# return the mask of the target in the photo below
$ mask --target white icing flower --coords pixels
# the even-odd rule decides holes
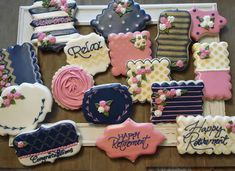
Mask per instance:
[[[174,22],[175,18],[174,16],[168,16],[167,19],[170,23]]]
[[[208,22],[208,26],[211,28],[212,27],[214,27],[214,23],[215,22],[212,21]]]
[[[141,68],[141,66],[139,65],[135,68],[138,70],[142,69]]]
[[[121,0],[122,3],[128,3],[129,0]]]
[[[126,8],[121,8],[120,10],[122,14],[125,14],[126,12]]]
[[[164,31],[165,29],[166,31],[166,25],[165,24],[161,24],[160,22],[159,28],[160,26],[160,30]]]
[[[166,99],[166,96],[165,95],[161,95],[159,98],[163,101],[167,100]]]
[[[176,96],[178,96],[176,97],[181,96],[182,92],[181,94],[181,89],[177,89],[176,92]]]
[[[205,21],[207,23],[211,21],[211,17],[207,15],[203,17],[203,21]]]
[[[3,102],[3,100],[1,96],[0,99],[0,106]]]
[[[104,112],[104,108],[100,106],[98,109],[99,113],[103,113]]]
[[[138,88],[138,85],[136,84],[132,84],[131,86],[134,90]]]
[[[205,27],[207,26],[207,23],[204,21],[200,23],[200,26],[204,28]]]
[[[140,48],[141,47],[141,43],[138,41],[137,40],[134,44],[134,45],[136,48]]]
[[[141,81],[142,77],[141,75],[138,75],[136,76],[137,80]]]
[[[157,109],[154,113],[155,116],[158,117],[162,116],[162,111],[158,110]]]
[[[48,41],[49,39],[47,35],[43,40],[44,41]]]

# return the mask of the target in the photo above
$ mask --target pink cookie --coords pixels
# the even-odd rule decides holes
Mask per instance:
[[[115,125],[111,125],[105,128],[104,135],[101,137],[96,141],[96,145],[101,149],[105,151],[110,158],[115,158],[124,157],[134,162],[140,154],[141,155],[148,154],[152,154],[156,152],[157,146],[161,144],[165,139],[165,138],[161,133],[154,129],[154,125],[150,123],[137,123],[130,119],[127,119],[124,123]]]
[[[152,52],[150,46],[151,48],[150,33],[147,31],[143,31],[141,32],[137,32],[131,33],[129,32],[125,34],[121,33],[117,34],[110,34],[108,38],[110,51],[111,63],[113,67],[112,70],[112,74],[115,76],[122,75],[126,76],[126,65],[129,60],[146,59],[151,59],[152,57],[150,56]]]
[[[203,80],[204,84],[204,97],[209,100],[227,100],[231,98],[232,96],[231,92],[232,86],[230,81],[231,81],[230,71],[229,70],[226,70],[222,71],[197,71],[196,73],[197,75],[196,80]]]
[[[197,41],[202,37],[206,36],[207,35],[217,35],[223,27],[227,24],[227,20],[218,13],[219,12],[214,10],[212,11],[206,11],[195,8],[194,8],[190,10],[189,11],[191,15],[192,19],[191,37],[196,41]]]

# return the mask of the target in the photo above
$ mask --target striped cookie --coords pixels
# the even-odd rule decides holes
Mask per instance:
[[[169,58],[171,62],[171,66],[173,70],[181,71],[185,69],[187,67],[189,59],[189,51],[188,49],[191,42],[190,35],[191,22],[191,18],[190,13],[186,11],[176,10],[168,10],[170,11],[165,11],[160,14],[158,29],[158,35],[156,39],[158,45],[157,48],[157,58],[160,58],[165,57]]]

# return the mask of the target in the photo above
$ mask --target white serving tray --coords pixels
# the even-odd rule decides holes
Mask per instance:
[[[149,24],[157,24],[160,13],[165,10],[174,9],[188,10],[195,7],[205,10],[217,10],[217,3],[189,3],[187,4],[146,4],[141,6],[146,12],[146,13],[150,14],[152,18],[152,22]],[[29,25],[32,19],[28,11],[29,6],[21,6],[19,10],[19,20],[18,27],[17,44],[21,44],[25,42],[30,42],[30,38],[33,32],[33,28]],[[83,146],[95,146],[96,139],[102,135],[105,127],[97,125],[85,123],[79,123],[78,126],[81,133],[83,142]],[[90,25],[90,20],[94,19],[97,15],[101,13],[103,9],[107,7],[107,5],[82,5],[78,7],[78,11],[76,16],[79,25]],[[167,139],[161,146],[176,146],[177,141],[176,138],[176,124],[158,124],[154,127],[165,135]],[[213,115],[214,111],[221,114],[221,115],[225,115],[225,108],[224,101],[216,101],[210,102],[206,101],[204,104],[204,113]],[[219,42],[219,36],[216,37],[208,37],[201,40],[203,42],[210,42],[214,41]],[[13,137],[10,137],[9,146],[12,146],[12,141]]]

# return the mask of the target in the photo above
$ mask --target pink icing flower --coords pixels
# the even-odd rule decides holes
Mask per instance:
[[[176,95],[176,90],[175,89],[171,89],[170,92],[170,96],[173,97]]]
[[[168,21],[166,17],[161,17],[160,19],[160,23],[164,24]]]
[[[141,69],[137,70],[137,75],[140,75],[145,74],[145,69]]]
[[[10,99],[4,99],[3,103],[5,107],[9,107],[10,105]]]
[[[176,63],[176,67],[177,66],[180,68],[184,67],[184,62],[182,60],[178,60]]]
[[[235,127],[232,127],[232,133],[235,133]]]
[[[4,86],[6,84],[5,81],[2,80],[0,83],[1,86]]]
[[[4,86],[7,87],[12,86],[10,85],[12,84],[8,83]]]
[[[233,128],[232,127],[232,125],[230,124],[226,124],[226,128],[229,129]]]
[[[166,94],[167,97],[170,97],[171,96],[171,92],[169,91],[167,91]]]
[[[8,95],[7,93],[7,98],[10,100],[14,99],[14,94],[10,93]]]
[[[8,75],[3,75],[2,78],[4,80],[6,80],[8,77]],[[1,74],[0,73],[0,75],[1,75]]]
[[[24,146],[24,142],[23,141],[19,141],[17,144],[18,149],[19,148],[23,148]]]
[[[146,73],[150,73],[151,72],[151,68],[150,67],[146,67],[145,70]]]
[[[156,98],[155,101],[156,104],[161,104],[162,102],[163,101],[159,98]]]
[[[162,90],[158,90],[158,94],[160,95],[164,94],[164,91]]]
[[[123,6],[123,8],[127,8],[128,7],[128,3],[124,3]]]
[[[140,94],[141,92],[141,88],[137,88],[133,91],[137,94]]]
[[[165,107],[161,105],[159,105],[158,108],[158,110],[163,111]]]
[[[14,98],[17,99],[19,99],[21,97],[21,93],[17,92],[14,93]]]
[[[165,24],[167,29],[171,28],[172,26],[171,22],[169,21],[168,20]]]
[[[0,65],[0,71],[2,71],[6,68],[5,67],[4,65]]]
[[[67,2],[67,0],[62,0],[60,1],[62,5],[66,4]]]
[[[137,83],[138,81],[139,80],[135,77],[132,78],[132,83]]]
[[[43,41],[43,40],[46,36],[46,34],[42,32],[39,32],[37,35],[38,39],[37,37],[38,41]]]
[[[106,101],[103,100],[99,102],[99,105],[103,107],[107,106],[106,105]]]
[[[55,6],[57,3],[57,1],[55,0],[51,0],[50,2],[50,6]]]
[[[56,43],[56,38],[54,36],[50,36],[49,38],[49,42],[52,44]]]
[[[109,112],[110,108],[110,106],[106,105],[104,108],[105,113],[106,112]]]
[[[122,9],[122,5],[120,4],[118,4],[116,8],[115,12],[120,13],[121,13]]]

